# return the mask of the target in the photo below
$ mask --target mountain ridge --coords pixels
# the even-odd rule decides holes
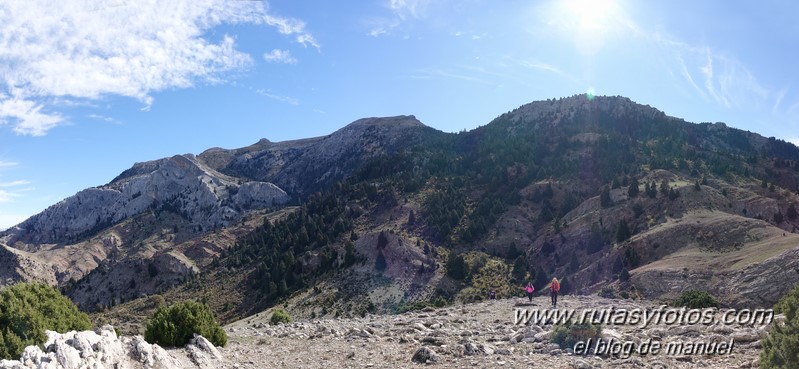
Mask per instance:
[[[357,313],[361,311],[394,311],[410,303],[482,299],[488,287],[509,293],[513,284],[532,279],[540,289],[552,275],[564,276],[565,286],[579,293],[593,293],[606,287],[626,296],[668,300],[689,287],[712,291],[728,306],[770,305],[799,278],[783,268],[792,265],[795,239],[799,149],[789,143],[718,124],[692,123],[622,97],[580,96],[527,103],[469,132],[445,133],[424,125],[413,116],[359,119],[326,136],[275,143],[264,139],[240,149],[211,148],[196,156],[182,155],[136,164],[106,185],[88,191],[53,216],[68,223],[78,208],[88,214],[77,231],[60,235],[37,233],[34,221],[0,236],[8,246],[30,251],[38,263],[25,270],[44,271],[38,278],[60,285],[84,308],[101,310],[116,305],[133,306],[155,292],[173,300],[204,295],[225,321],[241,317],[281,302],[301,316]],[[90,196],[117,201],[110,191],[129,194],[120,216],[99,226]],[[728,261],[736,267],[718,266],[710,273],[703,272],[713,260]],[[310,293],[309,286],[328,286],[329,292]],[[780,281],[773,289],[759,288],[769,280]],[[135,198],[158,199],[140,205]],[[680,255],[700,255],[696,262]]]

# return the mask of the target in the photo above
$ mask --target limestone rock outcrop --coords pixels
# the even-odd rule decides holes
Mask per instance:
[[[5,369],[43,368],[48,369],[118,368],[125,369],[186,368],[218,368],[223,359],[218,350],[202,336],[196,336],[186,348],[166,350],[158,345],[148,343],[140,336],[129,337],[125,336],[118,337],[112,326],[105,326],[95,331],[73,331],[62,334],[47,330],[48,337],[43,350],[37,346],[27,346],[19,360],[0,360],[0,368]]]

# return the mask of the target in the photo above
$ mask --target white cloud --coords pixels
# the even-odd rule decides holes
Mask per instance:
[[[687,66],[685,62],[682,57],[678,55],[677,57],[676,57],[679,63],[680,67],[680,72],[683,77],[694,89],[704,99],[708,98],[705,91],[697,85],[689,71]]]
[[[418,79],[441,78],[447,78],[476,83],[493,86],[497,84],[489,80],[477,77],[473,75],[475,73],[468,74],[460,73],[442,69],[425,69],[417,71],[417,73],[411,76],[411,78]]]
[[[120,124],[122,123],[118,120],[111,117],[106,116],[98,114],[90,114],[86,117],[93,119],[113,124]]]
[[[276,94],[270,91],[265,90],[261,89],[258,89],[254,91],[261,95],[277,101],[284,102],[293,105],[299,105],[300,101],[298,99],[291,97]]]
[[[704,100],[715,103],[725,108],[735,109],[756,104],[774,106],[779,103],[769,103],[769,99],[781,100],[780,93],[770,91],[762,85],[747,67],[740,61],[734,57],[714,50],[708,46],[700,46],[692,45],[660,35],[654,35],[650,38],[664,50],[668,59],[667,64],[676,65],[682,77],[697,93]]]
[[[20,196],[22,196],[18,194],[13,192],[0,189],[0,203],[10,202],[12,199]]]
[[[180,0],[161,2],[96,0],[92,1],[6,1],[0,3],[0,123],[12,124],[18,134],[41,135],[67,120],[62,115],[49,109],[47,104],[59,99],[68,101],[95,100],[111,95],[135,98],[148,106],[153,103],[152,93],[168,89],[189,87],[199,83],[221,81],[225,72],[246,67],[252,64],[251,56],[236,49],[235,39],[227,34],[215,41],[204,37],[208,30],[222,24],[251,23],[275,27],[279,33],[294,36],[295,41],[305,46],[320,47],[313,36],[306,31],[304,21],[269,14],[267,3],[258,1]]]
[[[21,197],[23,192],[30,190],[30,188],[20,188],[20,186],[30,185],[30,182],[25,180],[13,180],[9,181],[0,181],[0,203],[12,202],[13,199]],[[0,161],[0,170],[17,166],[19,164],[15,162]],[[2,179],[1,175],[0,179]]]
[[[366,20],[365,19],[365,23],[369,29],[368,35],[374,37],[378,37],[388,33],[394,29],[401,25],[401,20],[395,16],[391,17],[373,17]]]
[[[371,29],[368,34],[373,37],[378,37],[381,35],[386,33],[387,31],[385,28],[381,27],[376,27],[372,29]]]
[[[431,0],[389,0],[384,4],[392,14],[387,17],[374,17],[370,18],[365,21],[370,30],[367,34],[373,37],[377,37],[389,33],[400,26],[404,21],[423,18],[427,16],[428,10]]]
[[[266,14],[264,16],[264,21],[269,25],[278,28],[279,32],[285,35],[295,35],[295,41],[305,46],[311,45],[319,50],[320,46],[312,35],[305,30],[305,23],[299,19],[277,17]]]
[[[7,124],[11,122],[15,123],[14,131],[19,134],[26,134],[36,136],[44,135],[48,130],[56,126],[64,120],[58,113],[41,113],[43,106],[33,101],[19,98],[10,98],[0,101],[0,124]]]
[[[0,188],[7,187],[13,187],[25,185],[30,184],[30,182],[25,180],[14,180],[16,181],[4,182],[0,182]]]
[[[790,106],[787,110],[788,113],[793,113],[799,111],[799,101],[797,101],[797,102]]]
[[[546,63],[535,61],[522,61],[518,63],[524,67],[532,69],[542,70],[548,72],[558,75],[571,81],[572,82],[577,83],[578,79],[572,75],[566,72],[554,65]]]
[[[424,16],[430,1],[431,0],[389,0],[388,6],[396,15],[402,19],[405,19],[410,17],[415,18],[419,18]]]
[[[291,55],[290,50],[273,49],[273,50],[263,55],[264,59],[269,62],[273,62],[289,64],[297,64],[297,59]]]
[[[787,89],[782,89],[776,93],[775,101],[772,107],[772,113],[776,114],[777,113],[782,102],[787,92]]]

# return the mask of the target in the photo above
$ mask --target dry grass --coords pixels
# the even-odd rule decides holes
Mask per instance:
[[[787,233],[764,222],[720,212],[697,212],[687,214],[683,218],[666,222],[642,234],[636,235],[637,239],[648,239],[654,242],[670,242],[662,236],[677,233],[690,234],[699,229],[709,232],[714,230],[723,235],[735,233],[740,235],[740,246],[712,248],[702,244],[700,239],[679,247],[677,251],[636,269],[636,272],[659,270],[676,270],[687,268],[694,270],[712,270],[718,273],[739,270],[749,265],[760,263],[770,258],[775,257],[799,245],[799,235]]]

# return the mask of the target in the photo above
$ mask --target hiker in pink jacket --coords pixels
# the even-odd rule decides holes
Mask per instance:
[[[524,288],[527,294],[527,296],[530,303],[532,300],[533,293],[535,290],[532,284],[533,283],[528,282],[527,286]]]

